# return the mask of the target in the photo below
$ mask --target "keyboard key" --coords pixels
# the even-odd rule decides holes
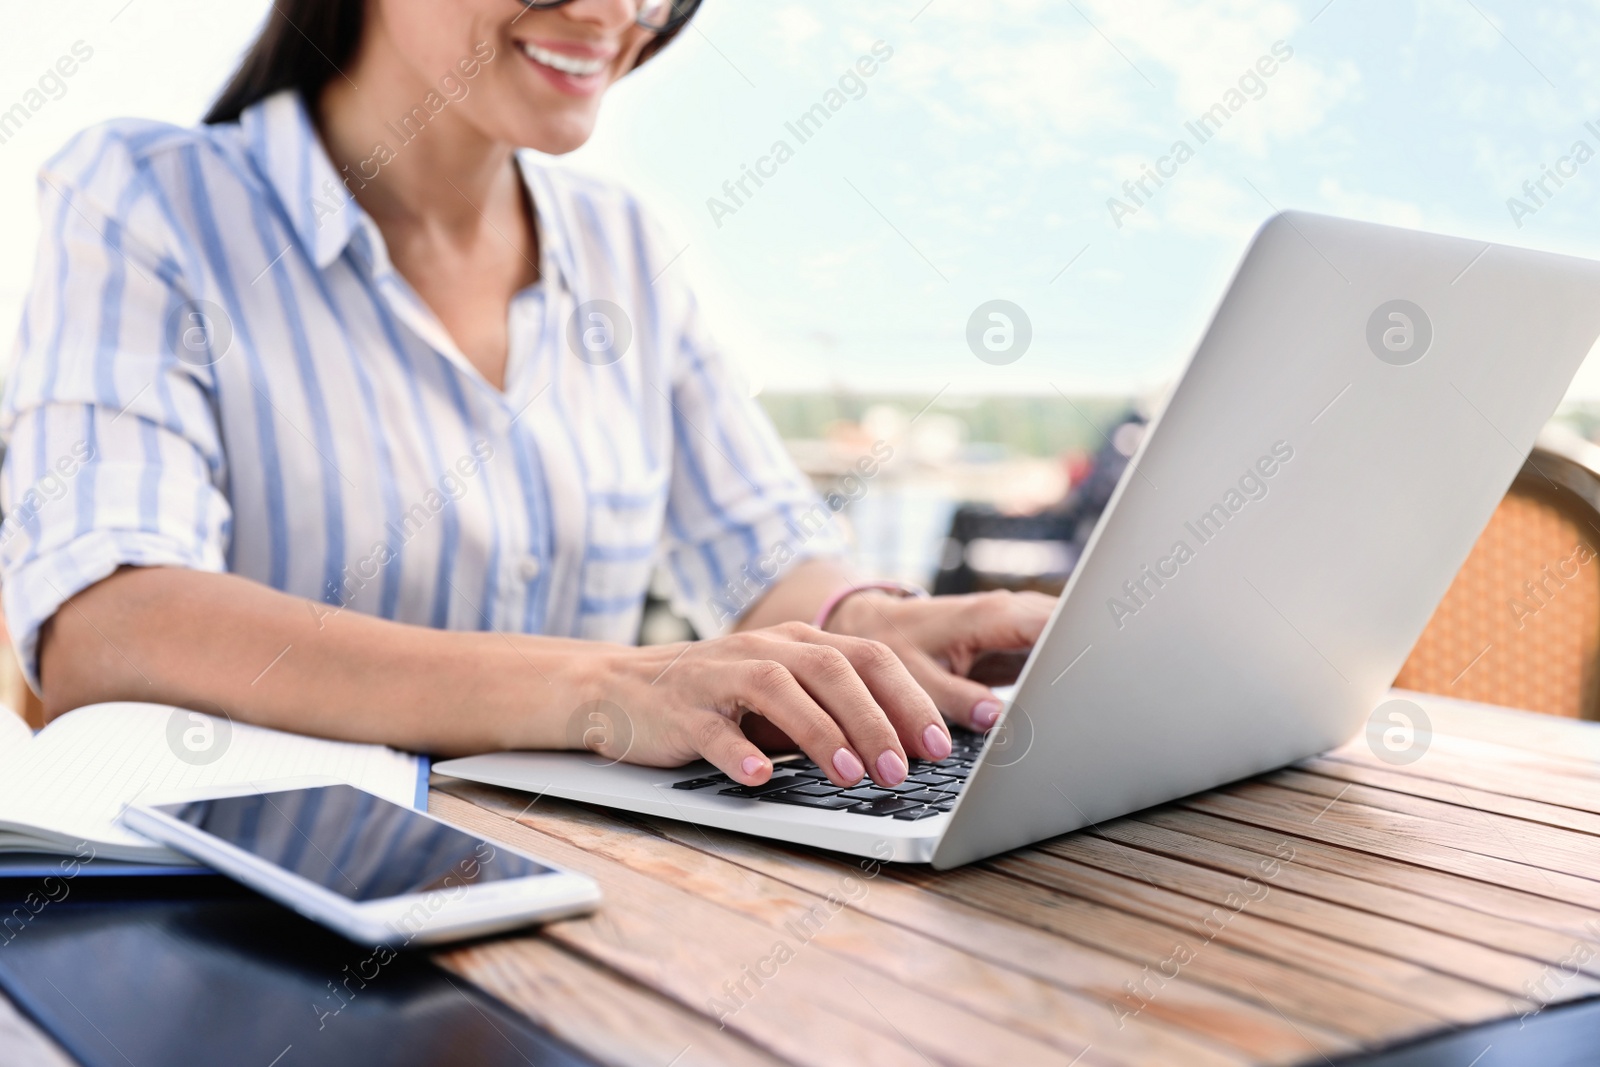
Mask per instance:
[[[829,796],[818,796],[808,795],[800,789],[790,789],[771,793],[755,798],[760,801],[787,804],[827,810],[843,810],[855,807],[859,802],[841,795]]]
[[[937,808],[926,806],[921,806],[893,813],[892,817],[899,820],[914,821],[935,816],[942,813]]]
[[[750,798],[759,797],[766,793],[786,789],[804,782],[793,775],[774,776],[765,784],[754,786],[736,785],[719,791],[719,795]]]
[[[902,811],[920,807],[917,803],[894,796],[886,796],[872,801],[860,802],[848,809],[852,813],[874,816],[891,816]]]
[[[854,788],[844,791],[843,795],[862,801],[873,800],[895,796],[896,794],[879,788],[874,785],[868,785]]]
[[[901,798],[923,804],[937,804],[949,798],[946,794],[929,790],[901,794]]]
[[[928,786],[942,785],[955,780],[953,776],[928,772],[930,773],[912,774],[906,780]]]
[[[719,773],[714,775],[680,781],[673,784],[672,788],[683,790],[694,790],[718,784],[727,785],[732,781],[725,774]]]
[[[823,797],[839,795],[844,792],[841,788],[826,781],[818,782],[813,780],[807,784],[794,786],[789,792],[816,797]]]

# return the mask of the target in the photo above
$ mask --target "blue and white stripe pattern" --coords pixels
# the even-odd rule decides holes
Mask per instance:
[[[41,172],[42,240],[0,421],[6,443],[0,557],[6,619],[31,678],[39,628],[71,595],[126,565],[166,565],[236,573],[313,601],[436,628],[491,629],[631,642],[655,560],[664,559],[682,609],[703,633],[717,632],[787,560],[839,551],[836,529],[761,412],[727,372],[665,247],[629,195],[525,157],[519,160],[539,219],[541,281],[512,300],[506,390],[495,389],[473,368],[390,261],[378,228],[343,188],[297,94],[283,92],[247,110],[239,123],[189,129],[135,120],[109,122],[77,136]],[[589,300],[613,301],[631,318],[632,343],[615,363],[582,358],[566,337],[575,311]]]

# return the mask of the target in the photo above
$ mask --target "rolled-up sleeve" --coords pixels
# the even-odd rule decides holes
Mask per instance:
[[[232,516],[224,491],[226,473],[214,410],[207,344],[219,337],[220,309],[187,301],[182,264],[158,194],[126,142],[103,130],[80,136],[45,166],[40,182],[42,232],[34,275],[0,412],[0,432],[8,449],[0,482],[0,583],[6,620],[29,682],[37,688],[38,630],[75,594],[126,565],[165,565],[223,571]]]
[[[672,388],[674,458],[667,512],[667,570],[675,586],[674,608],[706,636],[725,632],[789,568],[802,559],[839,556],[845,545],[834,517],[788,454],[767,415],[727,367],[689,299]]]

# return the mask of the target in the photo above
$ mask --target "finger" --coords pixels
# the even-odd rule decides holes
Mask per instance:
[[[965,674],[966,678],[990,687],[1015,684],[1029,657],[1029,650],[990,650],[977,655]]]
[[[772,769],[771,761],[751,742],[745,737],[738,725],[726,717],[714,712],[706,712],[692,721],[690,744],[698,754],[739,783],[746,785],[758,785],[769,781]]]
[[[838,785],[849,786],[858,783],[866,772],[860,754],[850,745],[840,726],[799,683],[786,665],[775,658],[737,663],[728,688],[744,706],[763,716],[786,734]],[[767,642],[768,651],[784,642]]]
[[[952,747],[949,731],[937,705],[891,648],[881,642],[830,633],[809,627],[805,639],[834,647],[844,655],[877,704],[887,716],[905,751],[913,753],[919,758],[938,761],[947,757]]]
[[[1013,593],[998,591],[982,595],[972,615],[974,644],[985,649],[1030,649],[1042,634],[1057,603],[1057,598],[1034,592]]]
[[[906,665],[915,680],[927,693],[944,716],[953,722],[975,731],[985,732],[995,724],[1003,707],[1002,703],[988,687],[952,673],[926,655],[918,654],[909,659]]]
[[[917,629],[917,644],[926,649],[943,651],[958,674],[967,674],[978,656],[988,651],[1030,650],[1047,625],[1056,600],[1038,593],[995,592],[928,600],[924,619]]]
[[[791,752],[797,750],[798,746],[795,741],[774,724],[759,714],[749,711],[738,719],[738,725],[742,733],[754,744],[764,752]]]
[[[810,634],[796,630],[796,639],[776,636],[770,643],[770,656],[786,666],[794,678],[843,731],[853,749],[861,755],[874,780],[883,785],[898,785],[908,774],[908,761],[893,723],[885,709],[876,700],[849,657],[831,643],[806,639]],[[821,634],[806,626],[805,631]]]

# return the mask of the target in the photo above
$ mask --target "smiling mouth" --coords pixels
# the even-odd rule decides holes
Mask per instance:
[[[585,58],[566,54],[543,48],[529,42],[519,42],[521,49],[526,56],[537,63],[562,73],[577,77],[586,77],[598,74],[606,68],[610,61],[606,58]]]

